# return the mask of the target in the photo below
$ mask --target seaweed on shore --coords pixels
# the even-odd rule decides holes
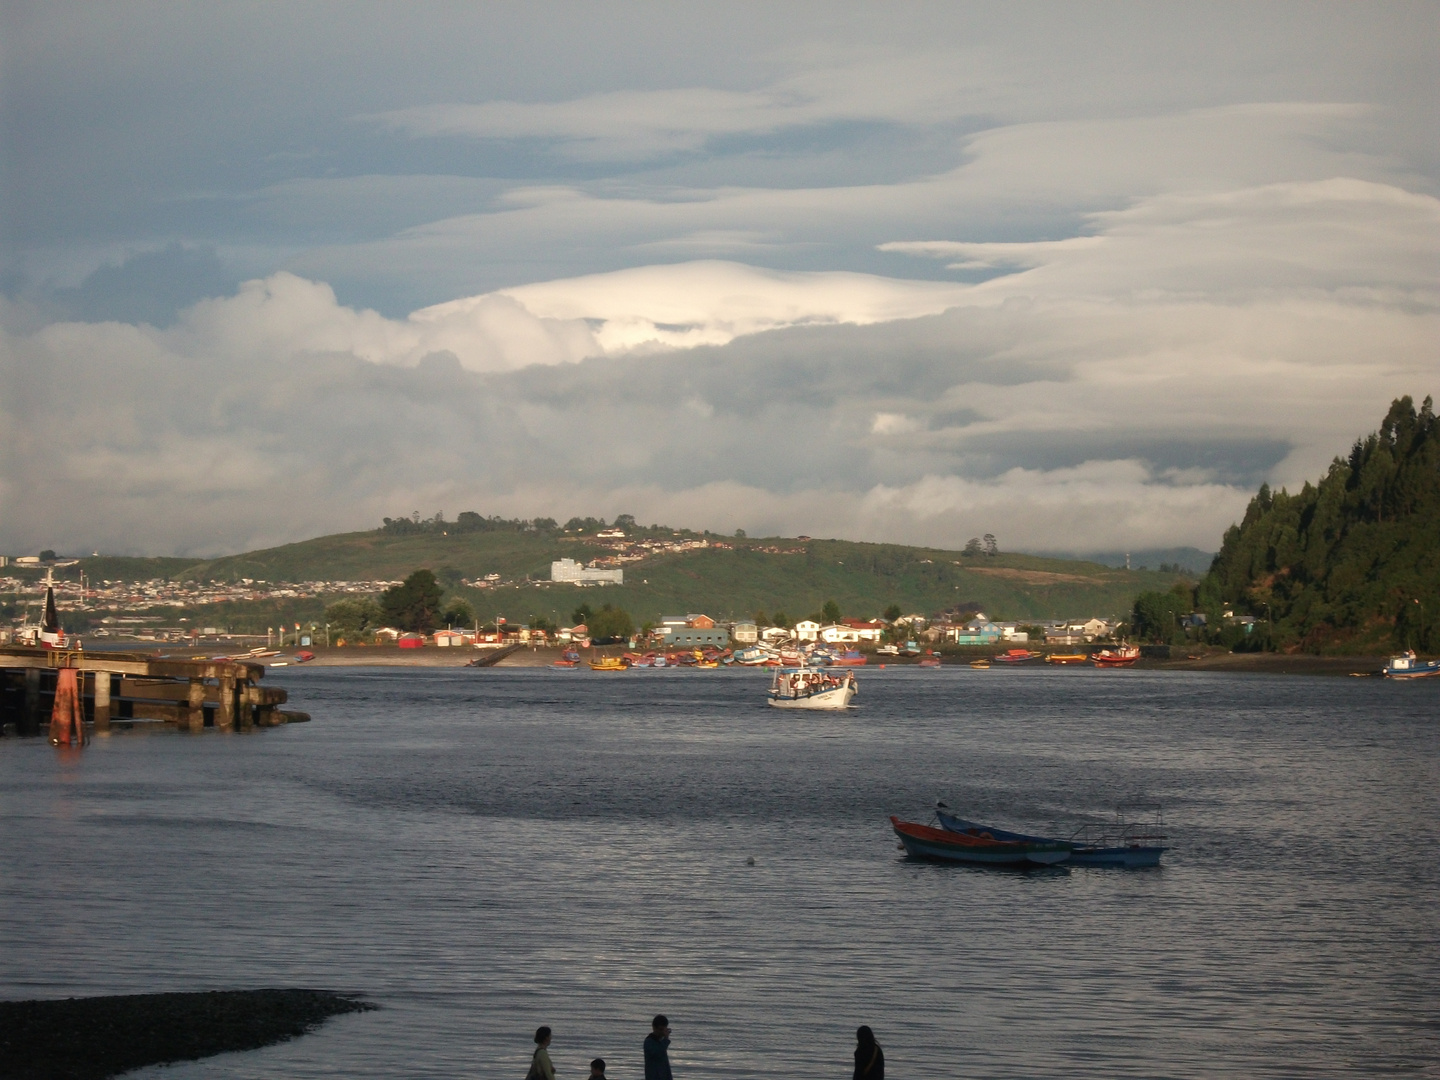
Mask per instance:
[[[310,989],[260,989],[0,1002],[0,1080],[103,1080],[143,1066],[198,1059],[221,1053],[257,1049],[309,1033],[332,1015],[369,1010],[378,1007],[353,995]]]

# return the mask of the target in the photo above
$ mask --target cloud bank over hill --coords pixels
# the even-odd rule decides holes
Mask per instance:
[[[474,509],[511,516],[632,513],[646,522],[952,545],[991,531],[1010,549],[1115,550],[1191,545],[1212,550],[1260,481],[1295,486],[1324,469],[1397,395],[1440,391],[1440,183],[1414,110],[1434,79],[1406,17],[1380,27],[1389,45],[1349,51],[1345,20],[1329,9],[1306,54],[1285,57],[1291,25],[1256,29],[1278,73],[1261,83],[1231,68],[1227,40],[1185,44],[1195,25],[1152,20],[1134,33],[1164,51],[1185,52],[1215,79],[1168,78],[1149,60],[1116,59],[1138,90],[1098,67],[1066,68],[1059,43],[1004,23],[970,26],[988,45],[924,43],[857,18],[826,41],[800,26],[752,71],[611,74],[540,95],[516,66],[494,85],[440,80],[421,101],[356,85],[353,101],[280,95],[311,125],[221,140],[206,152],[258,162],[222,179],[186,158],[191,187],[98,219],[90,195],[126,190],[35,113],[7,105],[13,143],[36,148],[27,168],[78,160],[87,188],[62,199],[69,174],[44,189],[7,173],[5,214],[14,252],[0,305],[0,548],[211,554],[376,524],[382,515]],[[124,98],[133,73],[99,62],[92,81]],[[174,79],[218,15],[180,38]],[[16,85],[50,85],[29,59],[11,67]],[[1045,54],[1070,78],[1004,60]],[[1332,83],[1314,82],[1313,50],[1334,59]],[[229,107],[200,95],[195,116],[215,120]],[[75,222],[48,225],[63,203]],[[367,32],[354,48],[384,51]]]

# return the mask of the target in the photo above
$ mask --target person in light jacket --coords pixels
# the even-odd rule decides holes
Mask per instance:
[[[555,1071],[548,1054],[548,1049],[551,1039],[551,1028],[547,1026],[542,1026],[537,1029],[534,1039],[536,1046],[529,1071],[526,1080],[555,1080]]]

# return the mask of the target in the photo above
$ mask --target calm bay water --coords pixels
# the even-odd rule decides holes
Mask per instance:
[[[675,1073],[680,1077],[847,1076],[855,1026],[874,1026],[895,1077],[1160,1077],[1436,1075],[1439,1071],[1440,683],[1074,670],[865,670],[851,715],[797,716],[763,708],[759,673],[408,669],[288,669],[278,681],[316,722],[247,736],[118,735],[66,754],[36,740],[0,740],[0,995],[12,998],[270,986],[311,986],[363,992],[384,1009],[331,1021],[315,1035],[270,1049],[134,1074],[171,1077],[523,1077],[535,1026],[550,1023],[561,1080],[586,1076],[589,1058],[604,1055],[616,1080],[640,1076],[640,1042],[655,1011],[671,1016]],[[896,847],[887,815],[926,821],[937,797],[977,818],[1024,829],[1107,817],[1121,798],[1140,795],[1163,802],[1171,848],[1161,870],[988,870],[910,862]]]

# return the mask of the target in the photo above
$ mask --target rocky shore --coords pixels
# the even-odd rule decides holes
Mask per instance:
[[[331,1016],[377,1008],[356,996],[314,989],[260,989],[0,1002],[0,1080],[103,1080],[145,1066],[200,1059],[219,1053],[257,1049],[309,1033]]]

